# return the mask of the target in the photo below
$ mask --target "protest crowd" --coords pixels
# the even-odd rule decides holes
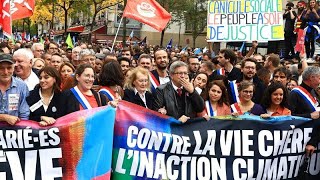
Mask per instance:
[[[14,125],[21,120],[30,120],[37,121],[42,126],[49,126],[55,123],[58,118],[73,112],[108,105],[117,107],[118,102],[124,100],[175,118],[184,123],[195,118],[204,118],[208,120],[215,116],[237,116],[245,114],[258,115],[266,121],[272,116],[298,116],[318,120],[320,116],[320,58],[315,54],[315,40],[318,35],[311,22],[319,22],[320,14],[316,1],[312,0],[308,4],[301,0],[297,6],[298,12],[293,11],[293,3],[288,3],[282,18],[287,19],[284,30],[286,47],[285,55],[281,58],[277,53],[261,54],[256,52],[260,42],[253,41],[249,50],[244,53],[230,48],[220,49],[218,54],[213,52],[213,42],[208,42],[208,48],[203,49],[187,47],[162,47],[144,42],[126,45],[118,44],[113,48],[107,45],[92,44],[85,42],[77,42],[72,49],[67,42],[56,43],[47,39],[42,43],[35,40],[33,42],[6,40],[0,43],[0,120]],[[306,147],[306,153],[310,154],[314,152],[320,139],[320,127],[315,127],[311,139]],[[295,36],[297,32],[307,27],[311,29],[305,33],[304,47],[298,51],[294,49]]]

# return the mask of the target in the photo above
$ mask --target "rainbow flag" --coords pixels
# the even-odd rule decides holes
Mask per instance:
[[[5,179],[24,179],[24,177],[30,177],[27,179],[33,179],[54,178],[86,180],[90,179],[97,180],[103,180],[110,179],[111,171],[112,148],[113,136],[113,131],[115,115],[115,109],[111,107],[102,107],[89,110],[79,111],[57,119],[56,123],[52,126],[44,127],[40,127],[37,122],[31,121],[22,121],[14,126],[10,126],[4,123],[0,123],[0,162],[3,162],[1,157],[6,156],[8,160],[1,164],[0,173],[5,168]],[[19,138],[16,142],[6,140],[1,138],[9,134]],[[25,162],[20,164],[16,164],[13,170],[10,165],[15,162]]]

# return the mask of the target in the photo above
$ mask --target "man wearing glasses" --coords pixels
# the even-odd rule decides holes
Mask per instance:
[[[160,112],[160,113],[168,115],[180,120],[180,121],[185,122],[191,118],[195,118],[197,113],[202,112],[204,108],[204,101],[200,96],[194,89],[193,84],[189,81],[188,70],[188,65],[181,61],[175,61],[170,67],[169,71],[170,77],[170,81],[167,83],[159,86],[154,94],[155,99],[154,106],[155,110]]]
[[[27,85],[21,80],[17,78],[13,77],[14,67],[14,63],[11,55],[4,54],[0,54],[0,121],[5,121],[10,124],[13,125],[21,119],[28,119],[29,115],[29,107],[26,101],[26,96],[28,96],[29,91]]]
[[[41,58],[41,57],[44,53],[44,45],[41,43],[34,43],[31,48],[32,52],[34,56],[34,58]]]

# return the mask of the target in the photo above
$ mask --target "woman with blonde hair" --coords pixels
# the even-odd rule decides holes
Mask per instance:
[[[39,58],[33,58],[32,61],[32,68],[39,70],[43,68],[44,66],[45,68],[45,61],[43,59]]]
[[[144,107],[149,109],[153,109],[153,101],[154,101],[152,93],[150,91],[151,84],[150,80],[149,71],[142,67],[137,67],[132,70],[127,82],[125,92],[124,90],[124,95],[123,100],[125,100]]]

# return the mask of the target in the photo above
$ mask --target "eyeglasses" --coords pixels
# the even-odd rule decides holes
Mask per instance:
[[[188,75],[188,73],[186,72],[176,72],[173,74],[184,75]]]
[[[241,92],[248,94],[253,94],[253,91],[249,91],[245,90]]]

